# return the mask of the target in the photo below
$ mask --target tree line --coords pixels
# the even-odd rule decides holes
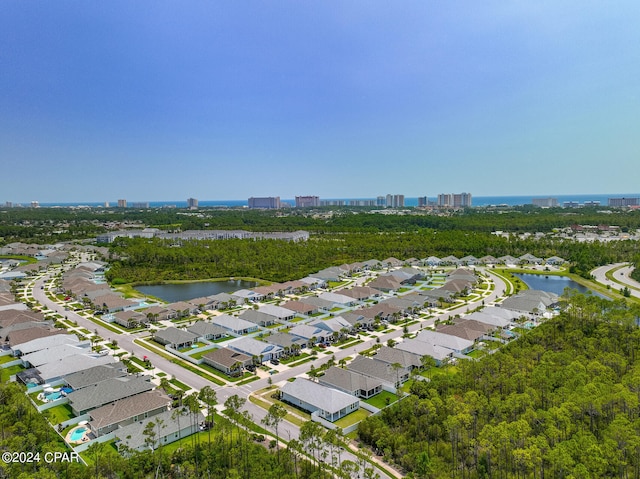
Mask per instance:
[[[418,380],[412,384],[410,397],[361,423],[358,431],[360,439],[416,478],[570,478],[639,478],[640,474],[640,332],[637,323],[640,313],[639,307],[588,296],[574,295],[569,297],[566,311],[480,361],[463,361],[427,382]]]
[[[390,256],[400,259],[455,256],[459,258],[469,255],[480,257],[487,255],[498,257],[506,255],[518,257],[528,253],[545,258],[560,256],[573,264],[571,271],[589,277],[589,271],[597,266],[619,261],[629,261],[640,249],[637,241],[592,242],[579,243],[552,238],[530,239],[505,238],[487,233],[458,230],[421,230],[412,232],[338,233],[313,234],[309,241],[296,243],[280,240],[176,240],[118,238],[111,246],[111,268],[106,276],[112,281],[125,282],[200,279],[234,276],[251,277],[280,282],[300,278],[329,266],[375,259],[382,261]]]

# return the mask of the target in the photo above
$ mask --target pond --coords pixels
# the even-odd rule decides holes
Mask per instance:
[[[567,287],[578,291],[584,294],[590,291],[594,295],[607,299],[607,297],[601,294],[597,293],[567,277],[550,275],[526,274],[518,273],[513,275],[518,277],[531,289],[544,291],[554,293],[558,295],[562,295]]]
[[[240,280],[230,280],[226,281],[216,281],[185,283],[171,284],[144,285],[136,286],[136,290],[144,294],[156,297],[168,302],[184,301],[195,298],[214,295],[222,292],[229,293],[242,289],[250,289],[256,286],[255,282]]]

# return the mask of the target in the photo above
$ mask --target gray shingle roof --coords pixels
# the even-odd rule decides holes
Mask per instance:
[[[76,390],[95,384],[108,379],[127,376],[126,366],[120,362],[114,362],[114,363],[95,366],[90,368],[66,375],[64,379],[70,387]]]
[[[346,408],[358,400],[353,396],[335,389],[329,388],[308,380],[300,378],[296,378],[293,382],[288,382],[281,387],[281,391],[286,393],[326,412],[334,413]]]
[[[71,407],[75,410],[79,412],[90,410],[104,405],[108,403],[153,389],[154,385],[148,381],[149,377],[140,377],[128,376],[104,380],[96,384],[88,386],[79,390],[71,392],[68,397]]]

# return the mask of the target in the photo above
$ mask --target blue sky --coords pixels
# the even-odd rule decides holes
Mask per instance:
[[[72,2],[4,1],[0,3],[0,202],[59,202],[183,200],[190,196],[204,200],[245,199],[250,196],[372,197],[393,192],[413,196],[466,191],[478,196],[638,192],[640,165],[640,2],[546,1],[267,2],[144,1]]]

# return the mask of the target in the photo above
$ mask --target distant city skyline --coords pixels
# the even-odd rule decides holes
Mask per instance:
[[[616,3],[543,0],[539,2],[430,2],[410,1],[399,5],[386,2],[303,3],[286,0],[277,3],[221,4],[202,2],[159,3],[146,0],[78,4],[4,1],[0,18],[0,203],[113,202],[122,197],[134,203],[186,197],[242,200],[251,197],[315,195],[324,198],[376,198],[376,192],[399,192],[411,198],[451,191],[471,191],[475,197],[526,195],[547,197],[559,194],[622,194],[636,190],[640,152],[640,87],[636,45],[640,44],[640,2],[625,0]]]
[[[430,206],[435,207],[460,207],[469,206],[469,201],[472,207],[504,204],[512,206],[521,205],[530,205],[542,207],[615,206],[640,206],[640,193],[612,194],[565,194],[545,196],[537,195],[518,195],[474,196],[470,193],[442,193],[437,195],[412,197],[399,194],[394,195],[353,197],[345,196],[330,198],[324,198],[317,196],[307,196],[292,198],[268,197],[251,197],[247,199],[210,199],[200,200],[192,197],[185,200],[176,200],[129,201],[120,198],[117,202],[105,201],[61,202],[41,202],[34,200],[27,202],[16,202],[10,201],[0,202],[0,207],[8,208],[67,207],[78,207],[85,206],[101,208],[125,208],[138,209],[166,207],[195,209],[221,206],[250,208],[265,209],[306,207],[341,206],[391,207],[393,208]],[[312,203],[306,203],[312,198]],[[386,203],[390,198],[392,203]]]

